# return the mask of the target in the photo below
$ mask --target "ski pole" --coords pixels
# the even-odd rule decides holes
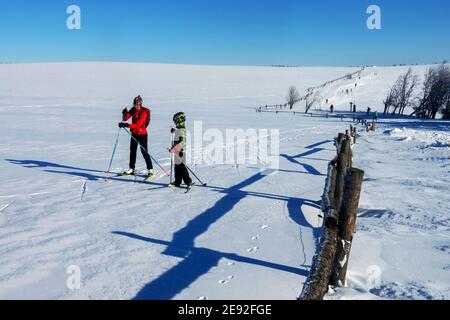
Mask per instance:
[[[105,173],[109,174],[110,173],[113,161],[116,151],[118,143],[121,130],[121,128],[119,128],[116,139],[112,154],[112,155],[107,172]]]
[[[145,151],[150,157],[158,166],[165,174],[166,176],[170,177],[170,175],[159,163],[141,144],[128,130],[124,128],[125,132],[127,132],[135,142],[139,145],[141,149]]]
[[[206,187],[207,185],[207,183],[205,183],[190,169],[186,164],[186,168],[190,171],[189,172],[194,175],[195,178],[201,183],[203,187]]]
[[[174,183],[173,182],[174,161],[174,155],[172,152],[171,159],[171,165],[170,169],[171,167],[170,176],[170,184]],[[174,143],[174,133],[171,133],[171,147],[173,147]]]

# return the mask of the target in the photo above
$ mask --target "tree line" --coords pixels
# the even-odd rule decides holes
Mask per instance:
[[[443,119],[450,120],[450,66],[445,63],[440,65],[431,67],[427,70],[421,88],[419,78],[410,67],[405,74],[402,74],[390,89],[385,100],[383,102],[385,107],[384,114],[403,115],[407,107],[411,108],[415,111],[411,114],[421,118],[435,119],[440,113]]]

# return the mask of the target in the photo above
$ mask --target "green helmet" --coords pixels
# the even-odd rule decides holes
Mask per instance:
[[[175,114],[173,118],[174,123],[176,124],[177,128],[185,128],[186,117],[184,113],[182,112],[178,112],[180,113]]]

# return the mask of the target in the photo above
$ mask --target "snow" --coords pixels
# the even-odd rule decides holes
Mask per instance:
[[[397,120],[382,120],[376,133],[364,135],[355,148],[356,166],[363,168],[366,172],[357,225],[358,229],[350,258],[351,269],[349,276],[350,290],[344,290],[329,297],[331,299],[349,298],[358,289],[370,298],[374,296],[386,299],[448,299],[450,286],[448,273],[450,260],[448,251],[450,223],[450,200],[449,191],[450,173],[449,169],[450,151],[448,144],[450,133],[450,125],[442,121]],[[380,284],[372,288],[363,280],[369,277],[367,269],[370,265],[380,269]]]
[[[450,145],[450,134],[447,132],[442,132],[417,130],[405,128],[397,128],[393,129],[387,130],[386,129],[385,134],[395,137],[400,137],[399,141],[412,142],[410,141],[416,140],[419,142],[421,142],[420,147],[425,148],[448,148]]]
[[[257,114],[254,109],[261,105],[283,103],[289,85],[296,85],[300,92],[357,70],[353,68],[296,68],[240,67],[109,63],[0,65],[0,110],[5,120],[0,128],[0,299],[187,299],[192,300],[235,299],[296,299],[308,274],[320,232],[320,203],[329,161],[336,155],[332,140],[337,133],[348,128],[349,122],[331,118],[293,116],[288,114]],[[361,137],[354,149],[356,166],[366,171],[356,236],[350,256],[348,288],[337,288],[327,299],[450,299],[449,218],[449,125],[441,121],[421,121],[411,118],[382,118],[376,132],[368,134],[360,130]],[[166,169],[171,162],[167,151],[172,115],[182,110],[188,114],[188,126],[201,120],[205,129],[280,129],[280,172],[264,174],[255,166],[199,165],[192,168],[209,183],[207,188],[197,187],[188,194],[164,188],[168,178],[156,179],[150,186],[132,178],[105,178],[121,111],[139,93],[152,110],[149,150]],[[369,105],[381,112],[381,102],[387,89],[406,68],[366,68],[351,97],[339,93],[356,81],[344,80],[323,89],[320,94],[334,103],[338,112],[348,110],[348,102],[353,99],[362,111]],[[127,167],[129,136],[122,134],[112,171],[119,172]],[[71,290],[66,286],[69,266],[79,266],[81,273],[81,290]],[[367,288],[375,269],[381,271],[374,288]],[[421,75],[428,67],[417,66],[413,68]],[[139,155],[138,166],[143,169],[143,161]]]

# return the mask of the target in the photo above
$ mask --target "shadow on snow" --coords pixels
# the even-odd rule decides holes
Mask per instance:
[[[55,163],[42,161],[32,160],[24,160],[4,159],[12,164],[19,165],[29,169],[46,169],[41,171],[45,172],[55,174],[67,175],[85,179],[89,181],[99,181],[107,179],[113,181],[133,183],[144,183],[144,181],[134,180],[116,176],[114,176],[114,173],[109,173],[105,171],[75,167],[57,164]],[[146,186],[147,185],[163,186],[164,184],[157,183],[153,182],[145,182]],[[74,170],[72,171],[62,171],[64,170]],[[55,169],[60,169],[60,171]]]
[[[211,207],[187,223],[185,227],[175,233],[171,242],[158,240],[124,232],[114,232],[114,234],[165,246],[164,255],[177,257],[183,259],[178,264],[143,287],[139,293],[133,298],[137,300],[167,300],[172,299],[202,276],[218,265],[219,261],[223,258],[238,262],[247,263],[305,276],[309,275],[307,270],[249,258],[230,253],[224,253],[205,248],[195,248],[194,243],[196,238],[207,231],[209,227],[229,212],[243,199],[248,196],[252,196],[273,199],[283,200],[287,202],[291,219],[303,228],[311,228],[317,245],[320,232],[320,228],[314,228],[308,223],[301,210],[302,205],[310,205],[316,208],[320,207],[319,203],[311,200],[292,198],[270,194],[244,191],[243,189],[261,180],[265,177],[259,173],[228,189],[213,187],[209,188],[226,194]],[[306,255],[304,246],[302,254]],[[303,234],[301,240],[303,244]]]
[[[307,172],[307,173],[318,176],[325,176],[325,175],[321,173],[315,168],[311,165],[303,162],[300,162],[299,159],[304,159],[306,160],[308,156],[318,153],[327,149],[322,148],[318,148],[319,146],[332,142],[331,140],[325,140],[320,142],[319,142],[306,147],[304,148],[307,149],[311,149],[301,154],[300,154],[292,156],[285,154],[281,154],[280,156],[286,159],[290,162],[294,164],[302,166]],[[325,160],[323,159],[310,159],[313,160]]]
[[[117,231],[113,234],[151,243],[166,246],[162,254],[183,259],[178,264],[143,287],[133,299],[138,300],[168,300],[173,298],[218,264],[221,259],[227,259],[237,262],[246,263],[290,273],[294,273],[305,277],[309,274],[307,270],[246,257],[231,253],[220,252],[206,248],[195,248],[195,239],[204,233],[215,223],[228,213],[242,200],[248,196],[286,201],[290,218],[301,227],[301,238],[305,260],[302,266],[305,267],[306,261],[306,254],[303,242],[303,228],[311,229],[317,246],[320,234],[320,228],[315,228],[308,222],[301,208],[306,205],[320,210],[320,202],[306,199],[292,198],[280,195],[242,190],[260,181],[266,176],[259,173],[230,188],[209,186],[205,188],[225,195],[212,206],[187,223],[185,227],[174,233],[171,242],[149,238],[130,233]],[[47,162],[30,160],[19,160],[5,159],[11,163],[28,168],[51,168],[42,171],[57,174],[72,175],[94,181],[105,179],[106,172],[97,170],[79,168]],[[300,163],[297,159],[326,150],[316,147],[329,142],[328,140],[306,147],[312,150],[295,156],[281,155],[291,162],[301,165],[311,174],[319,176],[324,176],[313,167],[304,163]],[[126,179],[113,177],[109,180],[124,182],[136,182]],[[58,171],[54,169],[67,169],[72,171]]]

